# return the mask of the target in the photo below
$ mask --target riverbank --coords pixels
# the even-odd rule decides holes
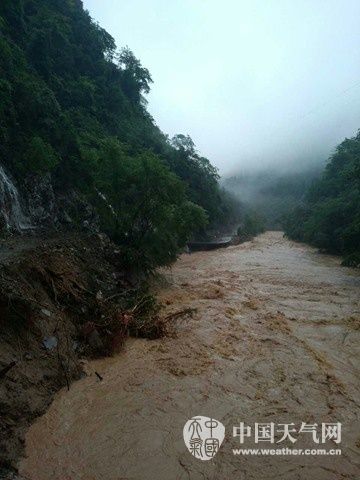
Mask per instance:
[[[24,453],[24,434],[34,419],[45,412],[57,391],[62,387],[69,389],[72,382],[85,375],[84,359],[112,354],[120,350],[129,334],[154,337],[161,334],[161,327],[150,314],[152,298],[143,294],[141,282],[130,276],[122,269],[121,251],[104,235],[79,232],[64,233],[40,237],[14,236],[0,242],[0,447],[0,478],[11,478],[19,459]],[[145,311],[150,315],[146,318],[142,315]]]

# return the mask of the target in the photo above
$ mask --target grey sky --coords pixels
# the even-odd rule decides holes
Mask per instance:
[[[114,37],[119,48],[127,45],[150,71],[154,81],[149,98],[149,110],[162,130],[170,135],[187,132],[193,139],[201,153],[209,158],[226,175],[236,169],[273,164],[293,164],[325,159],[336,145],[346,136],[352,136],[360,126],[360,0],[89,0],[83,0],[92,17]]]

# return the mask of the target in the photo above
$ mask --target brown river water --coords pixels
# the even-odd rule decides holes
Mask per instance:
[[[340,266],[339,259],[318,253],[310,247],[288,241],[278,232],[267,232],[251,242],[221,250],[183,255],[154,288],[165,305],[165,315],[189,308],[197,309],[192,316],[175,316],[172,336],[157,340],[130,339],[119,356],[90,362],[86,367],[89,375],[58,394],[48,411],[30,429],[26,438],[26,457],[21,462],[20,473],[30,480],[203,480],[297,479],[327,480],[360,478],[359,387],[360,371],[359,348],[360,330],[360,273]],[[241,447],[239,437],[233,437],[233,427],[241,422],[253,427],[255,423],[302,424],[342,423],[342,441],[326,440],[326,449],[341,448],[341,456],[306,455],[233,455],[233,449]],[[225,440],[215,458],[206,462],[196,459],[188,452],[181,435],[186,420],[197,415],[212,417],[222,422],[226,429]],[[294,448],[325,448],[323,443],[315,444],[310,432],[298,436]],[[254,439],[245,439],[244,447],[254,446]],[[94,374],[95,369],[104,377],[100,382]],[[281,443],[281,447],[292,446],[288,440]],[[271,448],[265,442],[256,446]]]

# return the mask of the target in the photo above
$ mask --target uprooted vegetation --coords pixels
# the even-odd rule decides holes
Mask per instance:
[[[167,318],[161,318],[160,307],[152,295],[148,293],[142,282],[123,270],[121,250],[102,235],[48,239],[22,254],[14,253],[14,260],[8,257],[0,266],[0,413],[2,420],[0,427],[0,470],[15,468],[16,462],[22,451],[25,431],[34,418],[43,413],[57,390],[83,375],[79,358],[109,355],[121,348],[128,335],[156,338],[165,334]]]

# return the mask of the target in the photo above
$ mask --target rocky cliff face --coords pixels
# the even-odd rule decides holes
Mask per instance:
[[[20,189],[15,182],[0,164],[0,233],[8,232],[13,233],[34,233],[42,229],[57,229],[63,227],[71,228],[80,226],[93,232],[99,232],[99,220],[95,210],[78,192],[71,190],[64,192],[55,191],[52,183],[50,174],[28,176],[23,182]]]

